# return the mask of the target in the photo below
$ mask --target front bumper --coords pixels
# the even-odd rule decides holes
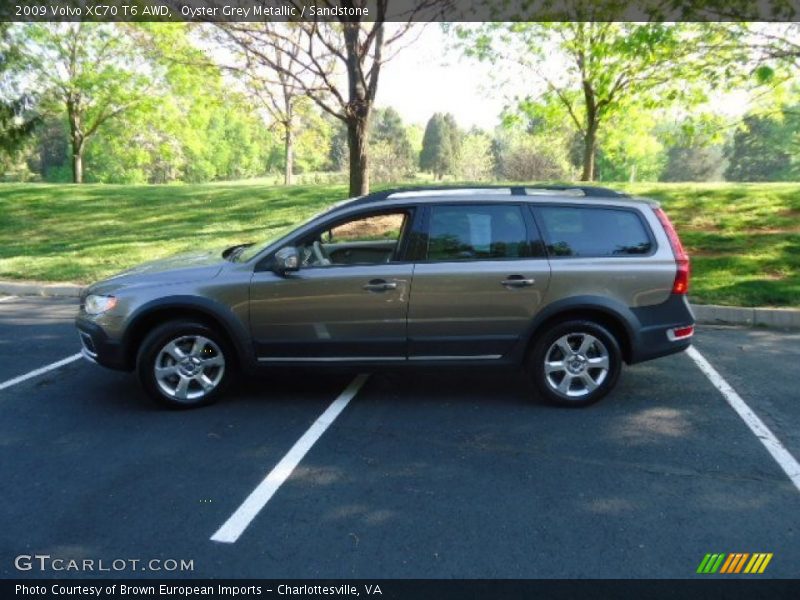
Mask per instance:
[[[84,358],[90,361],[105,367],[118,370],[130,371],[133,367],[130,363],[122,345],[118,342],[110,339],[104,330],[98,325],[82,316],[78,316],[75,322],[78,332]]]

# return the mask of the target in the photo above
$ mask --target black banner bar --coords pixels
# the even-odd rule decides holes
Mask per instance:
[[[478,599],[526,600],[544,598],[549,600],[664,599],[689,599],[695,600],[732,599],[753,600],[761,598],[780,600],[800,597],[800,580],[780,580],[754,579],[750,576],[728,578],[710,576],[691,580],[405,580],[181,580],[106,580],[102,579],[60,580],[4,580],[0,586],[0,596],[5,600],[27,598],[58,600],[85,598],[137,600],[147,598],[176,599],[214,599],[289,598],[300,600],[327,598],[372,598],[384,600],[455,600]]]
[[[351,20],[372,21],[381,18],[389,22],[405,22],[572,21],[761,21],[792,22],[800,19],[800,0],[347,0],[0,0],[0,21],[75,22],[79,21],[98,22],[122,21],[131,22],[189,22],[340,21]]]

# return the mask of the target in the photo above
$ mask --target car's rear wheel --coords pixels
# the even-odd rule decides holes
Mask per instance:
[[[528,367],[534,383],[542,396],[548,401],[556,405],[573,407],[586,406],[598,401],[614,388],[618,379],[622,363],[619,345],[613,334],[605,327],[595,322],[582,320],[571,320],[557,324],[536,341],[530,354]]]
[[[215,401],[227,383],[231,368],[231,353],[223,336],[206,325],[191,321],[172,321],[159,326],[149,334],[141,345],[137,361],[138,376],[145,391],[160,404],[174,408],[189,408],[207,405]]]

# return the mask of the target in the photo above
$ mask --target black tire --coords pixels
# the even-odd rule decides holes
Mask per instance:
[[[532,380],[540,395],[551,404],[566,407],[584,407],[599,401],[616,386],[622,366],[622,357],[618,341],[606,327],[590,320],[570,320],[557,323],[537,338],[528,356],[527,367]],[[564,347],[565,340],[571,353],[565,356]],[[603,374],[603,356],[607,358],[607,367]],[[587,345],[585,352],[581,352],[584,341]],[[551,366],[546,369],[546,362]]]
[[[137,357],[137,372],[140,383],[149,396],[162,406],[184,409],[209,405],[217,400],[230,379],[234,364],[233,354],[225,337],[206,325],[190,320],[178,320],[167,322],[155,328],[146,336],[139,349]],[[172,347],[172,353],[168,352],[166,346],[174,342],[178,348]],[[157,365],[166,375],[156,376]],[[181,380],[187,380],[185,389],[181,392]],[[196,341],[200,350],[193,355]],[[184,355],[180,360],[174,357],[179,355],[178,350]],[[174,387],[173,394],[167,392]]]

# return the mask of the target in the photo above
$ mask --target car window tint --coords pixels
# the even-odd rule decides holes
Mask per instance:
[[[538,212],[543,229],[549,254],[553,256],[593,257],[648,254],[652,248],[652,243],[639,216],[632,210],[582,207],[540,206]]]
[[[448,206],[432,206],[430,218],[427,259],[432,260],[476,260],[518,258],[531,256],[531,246],[527,238],[527,230],[520,206],[501,205]]]

